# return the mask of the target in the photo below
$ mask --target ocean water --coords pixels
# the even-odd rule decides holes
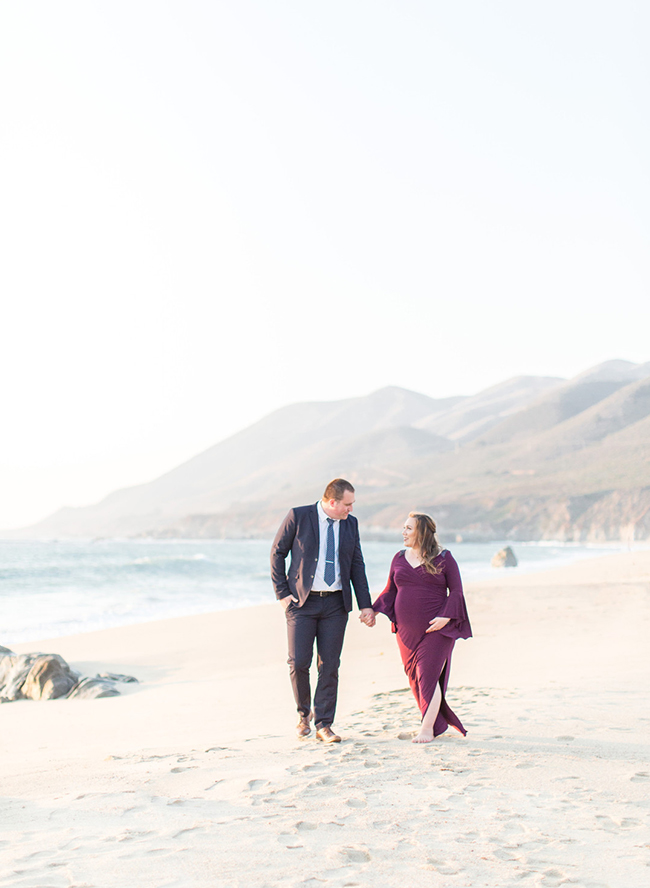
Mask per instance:
[[[146,621],[270,603],[275,600],[269,577],[270,540],[200,540],[0,541],[0,645],[12,648],[12,644]],[[512,543],[520,565],[506,570],[508,576],[558,566],[589,557],[626,549],[622,546],[588,546],[545,543]],[[499,575],[490,565],[491,556],[507,542],[463,543],[450,546],[459,563],[465,582]],[[397,534],[394,542],[366,542],[363,547],[369,581],[374,595],[385,585],[389,563],[402,542]]]

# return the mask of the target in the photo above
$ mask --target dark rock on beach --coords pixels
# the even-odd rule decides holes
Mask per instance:
[[[83,699],[93,699],[105,697],[118,696],[120,692],[115,682],[102,678],[97,677],[93,678],[89,677],[83,677],[68,694],[68,698]]]
[[[36,657],[20,690],[23,697],[35,700],[44,699],[54,699],[67,696],[77,683],[79,679],[78,673],[72,671],[64,659],[57,654],[44,654]]]
[[[515,567],[518,565],[518,561],[511,547],[507,546],[495,554],[492,559],[491,562],[492,567],[498,568],[505,567]]]
[[[106,672],[104,673],[96,674],[96,679],[102,679],[115,682],[132,683],[138,683],[138,679],[132,676],[121,674]]]
[[[0,694],[5,700],[11,701],[25,698],[22,689],[25,684],[33,665],[42,655],[38,653],[17,655],[4,649],[0,663]]]
[[[89,699],[120,695],[119,684],[137,682],[135,677],[112,673],[103,673],[92,677],[82,677],[70,667],[59,654],[28,653],[19,655],[0,645],[0,702],[10,702],[23,699],[44,700],[66,698]]]

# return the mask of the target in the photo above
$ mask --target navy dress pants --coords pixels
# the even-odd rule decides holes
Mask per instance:
[[[317,729],[333,724],[336,707],[340,658],[348,616],[343,604],[342,593],[338,592],[324,597],[311,594],[301,608],[292,602],[285,611],[288,633],[288,660],[291,682],[298,711],[301,716],[308,717],[312,708],[312,702],[309,672],[313,657],[314,641],[317,645],[318,663],[318,681],[313,700],[314,721]]]

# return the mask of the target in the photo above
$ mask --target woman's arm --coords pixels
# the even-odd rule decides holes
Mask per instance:
[[[443,607],[437,617],[431,621],[430,628],[426,632],[443,630],[450,621],[453,625],[449,627],[449,632],[453,631],[454,636],[465,638],[471,637],[472,634],[467,611],[459,568],[457,563],[449,551],[444,555],[443,569],[449,594]]]
[[[397,587],[395,581],[395,568],[396,560],[399,555],[399,552],[393,559],[390,567],[388,581],[385,588],[372,605],[373,609],[376,613],[383,613],[395,624],[395,612],[394,608],[397,591]]]

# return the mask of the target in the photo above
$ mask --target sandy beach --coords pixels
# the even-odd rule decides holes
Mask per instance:
[[[448,699],[468,730],[467,739],[451,731],[424,748],[410,743],[419,719],[386,618],[372,631],[352,616],[344,648],[336,728],[345,740],[334,746],[294,738],[295,711],[289,686],[283,613],[279,604],[175,619],[14,646],[13,651],[57,652],[85,675],[107,670],[135,675],[141,682],[113,699],[10,703],[2,706],[0,886],[31,888],[306,888],[356,886],[583,886],[587,888],[640,888],[650,882],[650,656],[650,551],[602,557],[533,575],[512,577],[505,571],[465,590],[475,638],[455,645]]]

